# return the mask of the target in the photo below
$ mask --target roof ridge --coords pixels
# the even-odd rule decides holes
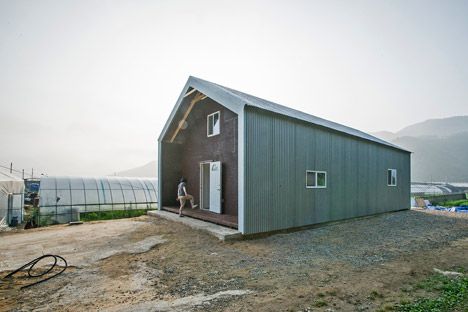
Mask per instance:
[[[357,137],[378,143],[409,152],[403,148],[374,136],[358,129],[351,127],[326,119],[283,105],[234,89],[212,82],[197,77],[191,76],[189,77],[203,83],[213,85],[229,93],[233,96],[240,98],[248,103],[245,104],[269,111],[297,119],[340,132],[345,133],[352,136]],[[270,109],[264,105],[260,105],[257,103],[253,103],[249,97],[259,102],[265,102],[274,109]],[[303,115],[302,118],[297,115]],[[292,115],[293,112],[296,116]]]

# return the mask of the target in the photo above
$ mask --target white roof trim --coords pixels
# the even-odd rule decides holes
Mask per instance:
[[[206,95],[223,106],[238,114],[242,113],[246,105],[250,106],[300,120],[351,136],[394,148],[401,151],[408,152],[409,151],[359,130],[315,116],[266,100],[232,89],[207,81],[194,77],[190,76],[160,136],[159,141],[164,137],[176,113],[180,106],[189,87],[194,88]]]
[[[237,97],[227,92],[216,92],[217,90],[207,87],[202,81],[197,78],[190,76],[181,93],[157,141],[161,141],[166,134],[170,126],[173,122],[173,120],[185,98],[185,96],[189,88],[193,88],[204,94],[221,105],[225,107],[239,115],[243,110],[245,104]]]

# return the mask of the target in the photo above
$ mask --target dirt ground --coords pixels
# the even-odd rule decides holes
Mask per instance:
[[[221,242],[209,235],[177,223],[145,216],[132,219],[88,223],[76,226],[59,226],[0,234],[0,276],[44,253],[54,253],[64,256],[71,266],[61,275],[44,283],[22,290],[18,287],[31,281],[23,277],[0,281],[0,311],[77,311],[96,310],[119,311],[367,311],[386,310],[403,300],[414,298],[418,291],[413,285],[431,274],[434,268],[445,270],[468,269],[468,218],[460,215],[417,211],[403,211],[326,225],[311,229],[257,239],[232,242]]]

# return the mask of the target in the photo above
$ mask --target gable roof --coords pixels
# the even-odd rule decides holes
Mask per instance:
[[[356,129],[308,114],[279,104],[269,101],[226,87],[196,77],[190,76],[178,101],[172,112],[170,117],[166,124],[160,137],[161,140],[168,128],[187,91],[190,87],[199,91],[231,110],[239,114],[243,110],[245,105],[254,107],[296,119],[353,136],[408,152],[407,150],[366,133]]]

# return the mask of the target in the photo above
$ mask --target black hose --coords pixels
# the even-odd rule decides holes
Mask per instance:
[[[62,260],[64,264],[62,270],[55,274],[47,277],[41,280],[21,287],[21,289],[27,288],[33,286],[51,279],[61,274],[67,269],[68,265],[66,261],[63,257],[56,255],[44,255],[33,260],[14,271],[5,276],[4,278],[9,278],[26,268],[29,267],[28,272],[28,277],[33,278],[41,277],[47,274],[53,270],[57,264],[58,259]],[[53,258],[54,262],[52,266],[48,269],[41,273],[36,275],[31,272],[35,265],[44,258]]]

